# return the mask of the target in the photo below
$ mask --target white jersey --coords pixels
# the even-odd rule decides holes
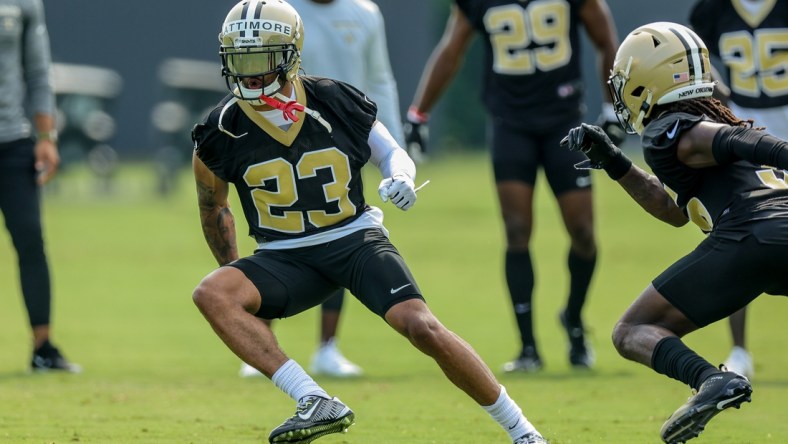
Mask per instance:
[[[335,0],[326,4],[317,3],[310,0],[287,0],[297,10],[304,23],[305,35],[302,53],[302,66],[306,74],[326,77],[346,82],[361,90],[378,105],[378,118],[386,127],[400,145],[404,147],[404,135],[401,121],[396,83],[393,76],[388,54],[383,17],[377,5],[369,0]]]

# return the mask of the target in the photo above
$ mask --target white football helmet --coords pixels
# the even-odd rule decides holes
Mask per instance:
[[[303,45],[304,31],[302,20],[296,10],[288,3],[282,0],[242,0],[231,9],[224,21],[219,37],[221,44],[219,53],[222,61],[222,73],[229,89],[237,98],[256,104],[263,104],[259,99],[261,94],[272,96],[281,90],[286,82],[295,80],[301,63],[300,54]]]
[[[667,22],[654,22],[640,27],[629,33],[618,49],[608,84],[610,88],[616,113],[623,127],[631,134],[641,134],[644,127],[644,120],[649,118],[655,105],[661,105],[678,101],[711,96],[715,87],[711,79],[711,68],[708,49],[699,37],[692,30],[679,24]]]

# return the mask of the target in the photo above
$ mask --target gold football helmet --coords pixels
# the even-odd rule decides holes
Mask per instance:
[[[288,3],[282,0],[242,0],[231,9],[225,18],[219,37],[221,44],[219,53],[222,61],[222,73],[229,89],[237,98],[257,104],[262,104],[259,99],[261,94],[271,96],[279,92],[287,81],[292,81],[297,77],[301,62],[300,53],[303,44],[304,30],[302,21],[296,10]]]
[[[644,120],[649,118],[655,105],[661,105],[678,101],[711,96],[713,92],[714,84],[711,79],[711,68],[708,49],[699,37],[687,27],[669,22],[655,22],[637,28],[626,37],[618,49],[608,84],[610,88],[616,113],[623,127],[631,134],[641,134],[644,126]]]

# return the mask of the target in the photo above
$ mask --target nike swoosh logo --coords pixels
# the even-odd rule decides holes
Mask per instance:
[[[411,285],[410,283],[409,283],[402,286],[395,289],[396,288],[391,288],[390,291],[391,294],[394,294],[403,289]]]
[[[744,396],[746,394],[742,394],[740,395],[730,399],[721,401],[717,403],[717,410],[721,410],[725,409],[728,405],[736,401],[740,398]]]
[[[519,417],[517,421],[514,425],[513,425],[507,428],[510,430],[513,430],[519,423]]]
[[[304,412],[299,412],[298,415],[300,418],[304,420],[308,420],[313,414],[317,407],[318,407],[319,401],[315,401],[309,408],[309,409]]]
[[[667,133],[667,137],[672,140],[675,136],[677,132],[679,124],[679,121],[677,120],[673,128]]]

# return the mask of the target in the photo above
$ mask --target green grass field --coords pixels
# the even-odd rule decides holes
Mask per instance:
[[[191,302],[192,288],[216,265],[202,237],[189,171],[184,171],[178,193],[165,199],[154,196],[155,175],[142,165],[124,167],[116,177],[114,193],[94,192],[95,180],[77,170],[65,172],[46,194],[45,223],[54,287],[54,337],[68,357],[85,367],[83,375],[27,375],[30,339],[17,278],[14,254],[5,230],[0,237],[0,443],[264,443],[270,430],[293,412],[294,403],[265,379],[238,378],[239,360],[225,348]],[[539,188],[533,250],[537,276],[535,303],[537,336],[546,368],[540,375],[500,375],[500,365],[520,350],[503,277],[503,235],[487,157],[479,153],[441,157],[421,167],[418,183],[431,178],[414,208],[405,214],[389,204],[383,205],[391,237],[409,263],[433,311],[449,327],[473,345],[536,426],[555,444],[588,443],[658,443],[661,422],[691,394],[687,387],[618,356],[610,343],[610,331],[621,313],[658,272],[696,245],[702,236],[692,225],[677,230],[652,219],[602,174],[596,174],[596,202],[600,258],[585,316],[598,362],[593,372],[573,372],[567,363],[565,338],[556,318],[568,291],[564,264],[568,245],[554,201],[543,183]],[[437,366],[355,301],[348,300],[340,334],[342,351],[366,370],[365,378],[354,381],[319,379],[320,384],[354,408],[358,418],[348,434],[324,437],[320,444],[508,443],[507,435],[477,406],[444,378]],[[788,303],[779,297],[762,297],[752,305],[749,320],[750,347],[756,360],[753,403],[721,414],[695,443],[786,443],[788,438],[784,399],[788,398],[788,362],[781,325],[788,319]],[[318,340],[316,309],[275,325],[281,344],[291,356],[306,366]],[[727,323],[721,322],[687,337],[687,342],[715,364],[725,359],[730,345]],[[378,206],[376,173],[370,170],[367,185],[370,202]],[[244,254],[254,248],[250,239],[239,235]],[[237,225],[243,234],[247,227],[236,204]]]

